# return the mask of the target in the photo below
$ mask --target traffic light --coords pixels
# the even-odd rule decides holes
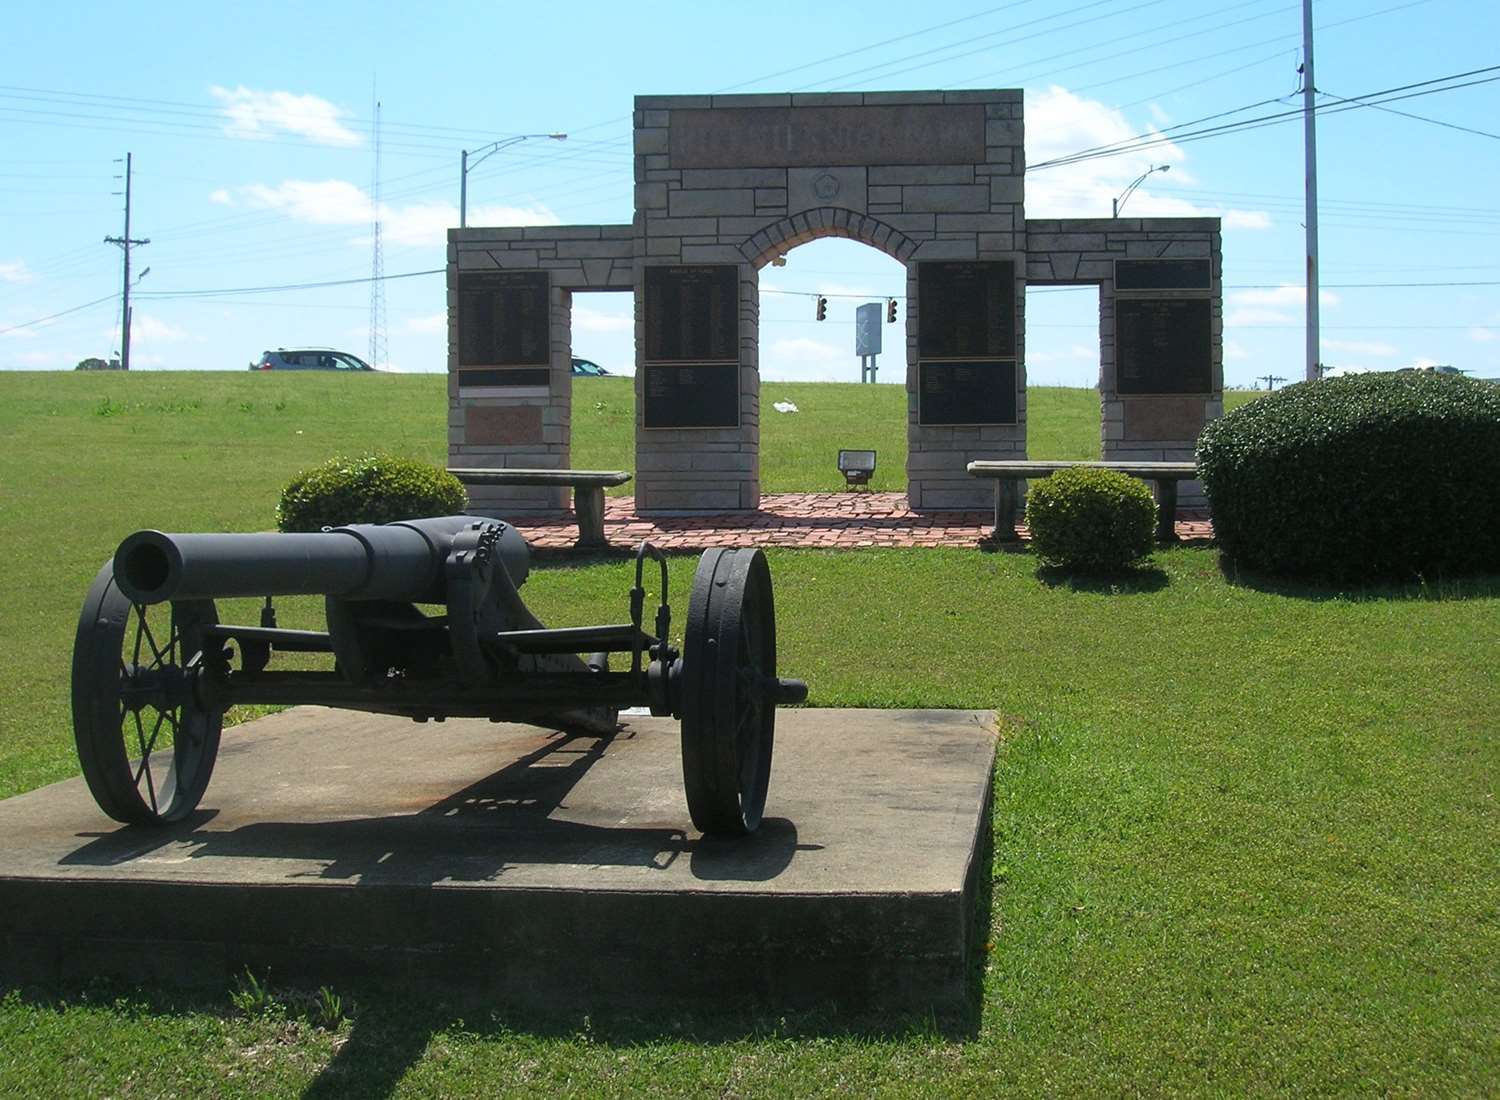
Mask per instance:
[[[886,317],[887,323],[895,323],[897,316],[897,302],[895,298],[889,298],[887,304],[887,315]]]
[[[826,315],[827,297],[819,295],[816,301],[816,321],[825,321]]]

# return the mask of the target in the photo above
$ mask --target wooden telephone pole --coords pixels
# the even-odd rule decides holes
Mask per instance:
[[[121,246],[123,257],[122,296],[122,323],[120,357],[121,370],[130,370],[130,346],[131,308],[129,299],[131,282],[131,247],[148,244],[150,239],[132,239],[130,235],[132,153],[126,152],[124,179],[124,231],[122,237],[106,237],[103,241]]]

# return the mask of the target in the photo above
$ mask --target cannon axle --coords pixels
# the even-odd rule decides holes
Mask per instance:
[[[548,629],[526,608],[517,591],[529,572],[529,551],[513,527],[461,515],[382,526],[345,527],[307,535],[169,535],[147,530],[128,537],[94,580],[80,616],[73,657],[73,724],[83,774],[101,810],[124,823],[161,824],[182,819],[199,804],[212,774],[225,711],[235,705],[322,705],[429,720],[463,716],[522,722],[601,736],[615,733],[619,710],[634,706],[681,718],[684,783],[691,819],[704,832],[748,834],[760,823],[768,787],[776,706],[805,701],[806,685],[776,677],[774,612],[767,561],[759,550],[711,550],[703,555],[694,578],[683,650],[671,647],[666,557],[645,542],[638,550],[628,623]],[[277,628],[271,596],[323,593],[329,629],[325,632]],[[259,626],[219,623],[215,598],[266,596]],[[322,671],[269,669],[275,652],[329,653],[335,667]],[[660,567],[660,601],[651,630],[644,625],[646,562]],[[609,654],[629,654],[629,668],[609,669]],[[430,614],[416,605],[436,603],[442,613]]]

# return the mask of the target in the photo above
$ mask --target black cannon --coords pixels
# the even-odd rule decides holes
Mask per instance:
[[[159,824],[182,819],[198,805],[212,774],[225,710],[235,704],[316,704],[441,721],[451,716],[525,722],[606,737],[616,732],[619,709],[636,706],[680,718],[683,772],[691,820],[704,832],[747,834],[759,825],[769,781],[776,705],[804,701],[806,685],[777,678],[774,610],[769,569],[759,549],[713,549],[702,554],[693,583],[682,653],[670,646],[666,556],[646,542],[637,549],[629,623],[548,630],[517,594],[529,571],[530,549],[516,530],[501,521],[455,516],[381,525],[357,525],[304,534],[132,534],[99,572],[85,600],[75,641],[71,684],[75,734],[84,777],[103,812],[124,823]],[[273,596],[324,595],[328,630],[323,632],[278,628]],[[259,626],[221,624],[215,599],[263,596]],[[332,670],[269,670],[275,651],[332,654]],[[647,559],[660,567],[660,602],[651,631],[643,627]],[[629,654],[629,669],[609,670],[610,653]]]

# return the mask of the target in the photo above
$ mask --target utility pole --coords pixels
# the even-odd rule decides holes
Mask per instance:
[[[122,324],[120,358],[121,369],[129,371],[130,367],[130,348],[131,308],[129,298],[131,279],[131,247],[148,244],[150,239],[132,239],[130,235],[132,153],[126,152],[124,179],[124,232],[121,238],[105,237],[104,243],[113,243],[121,247],[123,255],[122,300]]]
[[[381,193],[381,104],[377,99],[374,112],[374,162],[371,191],[373,252],[372,264],[368,353],[369,365],[378,369],[388,360],[386,295],[384,284]]]
[[[1305,158],[1306,291],[1306,380],[1313,381],[1321,375],[1320,350],[1318,245],[1318,210],[1315,105],[1316,90],[1314,72],[1312,0],[1303,0],[1303,32],[1304,36],[1302,74],[1304,109]]]

